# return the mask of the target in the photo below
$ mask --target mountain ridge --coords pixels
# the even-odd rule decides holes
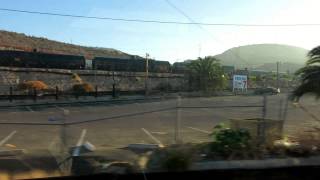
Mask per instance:
[[[238,68],[247,68],[253,70],[257,70],[276,71],[276,62],[281,62],[282,66],[280,64],[280,71],[287,71],[294,72],[305,64],[307,57],[308,50],[306,49],[295,46],[279,44],[252,44],[248,45],[234,47],[229,49],[220,54],[213,56],[220,60],[222,65],[232,65]]]

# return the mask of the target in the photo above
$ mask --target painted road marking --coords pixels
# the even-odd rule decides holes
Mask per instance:
[[[187,127],[187,128],[197,131],[208,134],[211,134],[211,132],[197,128],[191,127]]]
[[[84,140],[87,130],[85,129],[83,129],[81,133],[81,134],[80,138],[79,138],[75,148],[72,154],[72,156],[79,156],[80,154],[80,149],[83,144]]]
[[[7,141],[11,139],[14,134],[16,134],[17,131],[15,130],[10,133],[10,134],[0,141],[0,146],[3,146]]]
[[[57,105],[54,105],[55,108],[62,111],[70,111],[68,109],[61,107]]]
[[[30,111],[30,112],[34,112],[34,111],[31,107],[27,106],[26,105],[26,109]]]
[[[68,109],[60,107],[56,105],[54,107],[57,109],[62,111],[64,115],[69,115],[70,113],[70,111]]]
[[[189,139],[193,142],[199,143],[203,143],[203,141],[199,140],[189,137],[186,138]]]
[[[152,134],[165,135],[169,133],[166,132],[151,132]]]
[[[143,132],[144,132],[154,141],[160,146],[158,147],[164,147],[164,146],[161,142],[160,140],[159,140],[155,137],[148,131],[144,128],[141,128]]]

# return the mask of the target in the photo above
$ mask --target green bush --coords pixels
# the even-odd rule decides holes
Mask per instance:
[[[213,132],[212,135],[214,139],[214,140],[211,144],[211,151],[214,152],[218,153],[221,155],[227,156],[231,154],[236,151],[242,151],[247,149],[250,148],[250,139],[251,141],[250,133],[246,130],[242,129],[238,130],[234,130],[229,128],[227,128],[223,125],[219,125],[215,127]]]
[[[190,166],[192,162],[192,155],[186,152],[184,152],[177,150],[168,150],[166,153],[162,162],[162,167],[167,170],[170,171],[183,171],[187,170]]]

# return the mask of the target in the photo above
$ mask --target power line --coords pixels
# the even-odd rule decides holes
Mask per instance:
[[[320,26],[320,23],[311,23],[291,24],[255,24],[233,23],[216,23],[196,22],[194,21],[187,16],[190,21],[191,22],[173,21],[149,20],[143,19],[133,19],[121,18],[105,17],[93,16],[89,16],[70,14],[66,14],[47,12],[34,11],[24,10],[12,9],[4,8],[0,8],[0,11],[14,12],[23,13],[54,16],[65,17],[76,18],[91,19],[104,20],[115,21],[130,22],[147,23],[168,24],[188,25],[192,25],[213,26],[225,26],[246,27],[286,27],[307,26]]]
[[[189,16],[183,11],[174,4],[169,1],[170,0],[165,0],[167,3],[168,4],[173,8],[179,12],[181,14],[187,18],[190,22],[191,23],[193,23],[195,25],[201,25],[199,23],[195,23],[197,22],[193,20],[194,19]],[[203,28],[201,26],[198,27]]]
[[[170,0],[165,0],[167,4],[173,8],[185,17],[192,23],[193,23],[197,22],[193,20],[194,19],[190,17],[190,16],[177,6],[169,1]],[[204,28],[203,28],[201,24],[193,24],[195,25],[200,29],[209,34],[213,39],[221,44],[225,44],[225,43],[215,37],[214,36],[213,34]],[[240,57],[237,53],[233,53],[237,58],[241,60],[248,66],[249,66],[249,63],[244,59]]]

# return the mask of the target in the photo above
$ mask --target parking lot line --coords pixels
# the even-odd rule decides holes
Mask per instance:
[[[34,112],[34,111],[31,107],[27,106],[26,105],[26,109],[30,111],[30,112]]]
[[[156,142],[156,145],[157,143],[160,147],[164,147],[164,146],[161,142],[160,140],[159,140],[155,137],[147,130],[145,128],[141,128],[143,132],[145,132],[152,140]]]
[[[208,134],[212,133],[211,132],[197,128],[191,127],[187,127],[187,128],[200,132]]]
[[[72,154],[72,156],[79,156],[80,154],[80,150],[82,143],[83,145],[84,140],[87,130],[85,129],[83,129],[81,133],[80,138],[79,138],[75,148]]]
[[[165,132],[149,132],[153,134],[163,135],[167,135],[169,133]]]
[[[11,139],[14,134],[16,134],[17,131],[15,130],[13,131],[7,136],[0,141],[0,146],[3,146],[7,141]]]
[[[193,142],[200,143],[204,142],[190,137],[186,137],[189,139]]]
[[[68,110],[64,108],[57,105],[54,105],[55,108],[62,111],[68,111]]]

